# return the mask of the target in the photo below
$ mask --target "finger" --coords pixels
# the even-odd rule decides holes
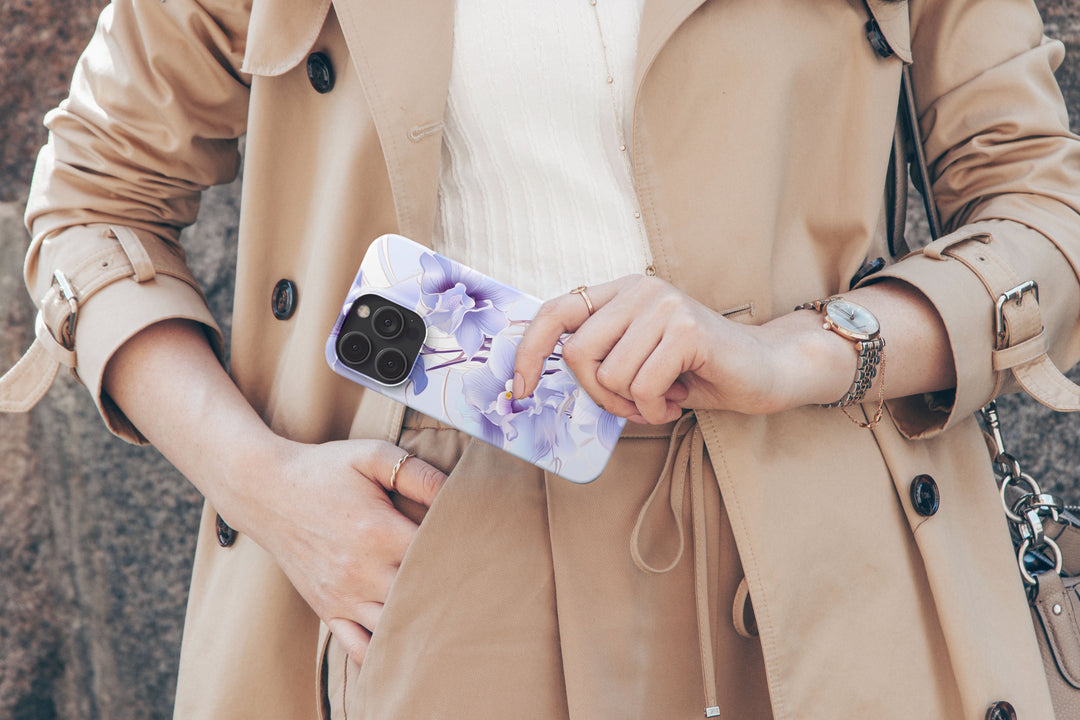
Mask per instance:
[[[361,603],[356,610],[356,621],[371,634],[375,632],[384,607],[382,602],[369,601]]]
[[[658,345],[640,367],[629,387],[635,404],[645,422],[652,424],[660,424],[677,419],[682,411],[679,403],[666,397],[668,392],[681,374],[685,371],[682,353],[677,343],[673,343],[665,338]]]
[[[344,618],[336,617],[327,621],[327,625],[352,662],[361,665],[371,640],[371,633],[356,622]]]
[[[553,351],[559,338],[564,334],[574,332],[589,318],[590,314],[584,299],[573,293],[565,293],[544,303],[526,329],[517,349],[515,364],[514,395],[520,399],[532,393],[539,381],[545,362]],[[596,313],[611,300],[625,281],[622,279],[588,287],[587,292]]]
[[[597,358],[598,365],[594,370],[598,382],[606,389],[632,402],[636,402],[631,386],[647,359],[655,352],[662,339],[664,330],[664,318],[638,316],[634,310],[631,315],[626,320],[628,326],[613,339],[612,346]]]
[[[688,399],[690,392],[688,387],[684,384],[682,380],[677,379],[671,386],[665,394],[665,398],[680,405]]]
[[[380,452],[372,470],[372,476],[388,491],[392,490],[405,497],[429,507],[444,485],[447,476],[443,472],[416,456],[406,457],[408,451],[387,442]],[[394,471],[395,465],[397,469],[396,475]]]
[[[563,358],[571,372],[588,395],[601,407],[611,413],[625,417],[628,414],[638,411],[628,396],[621,396],[599,379],[598,372],[606,356],[623,331],[623,324],[618,318],[618,314],[608,310],[603,318],[591,318],[563,344]]]

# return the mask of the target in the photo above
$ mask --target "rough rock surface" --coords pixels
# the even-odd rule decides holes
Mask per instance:
[[[200,497],[153,449],[132,447],[110,438],[80,385],[63,375],[40,406],[28,415],[0,415],[0,651],[0,717],[13,720],[170,718],[181,628]],[[0,369],[10,367],[32,340],[33,310],[23,288],[19,271],[28,240],[20,222],[34,157],[46,136],[39,118],[64,96],[74,59],[87,40],[104,0],[0,1],[0,226]],[[1080,418],[1058,415],[1022,398],[1007,398],[1001,403],[1008,427],[1008,439],[1031,472],[1080,501]],[[187,233],[187,244],[216,316],[228,332],[238,189],[236,184],[208,192],[197,226]],[[1067,42],[1071,54],[1059,74],[1077,129],[1080,116],[1080,1],[1040,0],[1050,34]]]

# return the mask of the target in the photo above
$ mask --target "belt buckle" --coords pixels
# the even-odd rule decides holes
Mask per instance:
[[[69,307],[69,312],[60,329],[60,338],[54,337],[60,345],[69,351],[73,351],[75,342],[75,331],[79,308],[77,294],[64,272],[58,269],[53,274],[53,286],[57,287],[60,299],[66,301]]]
[[[1038,284],[1033,280],[1029,280],[1003,293],[997,298],[996,303],[995,331],[999,347],[1006,334],[1004,311],[1005,302],[1014,301],[1017,306],[1021,305],[1024,294],[1030,292],[1034,294],[1035,303],[1039,303],[1039,295]]]

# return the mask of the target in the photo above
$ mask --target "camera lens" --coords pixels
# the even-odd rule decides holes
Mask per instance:
[[[362,364],[367,359],[371,352],[371,341],[367,336],[359,332],[354,331],[346,334],[339,340],[338,347],[339,356],[347,363],[354,365]]]
[[[404,318],[401,312],[395,307],[389,305],[385,305],[376,310],[372,316],[372,325],[375,332],[381,337],[388,340],[397,337],[402,331],[404,327]]]
[[[401,350],[392,347],[381,350],[376,357],[375,364],[376,372],[381,380],[388,383],[395,383],[403,379],[407,373],[408,363],[405,355]]]

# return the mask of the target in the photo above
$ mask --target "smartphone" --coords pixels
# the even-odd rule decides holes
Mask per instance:
[[[325,346],[326,360],[334,372],[574,483],[587,483],[601,475],[626,422],[599,407],[580,386],[561,357],[562,339],[545,362],[540,383],[529,397],[517,400],[511,395],[515,352],[527,325],[539,309],[542,301],[398,235],[384,235],[375,240],[367,252]]]

